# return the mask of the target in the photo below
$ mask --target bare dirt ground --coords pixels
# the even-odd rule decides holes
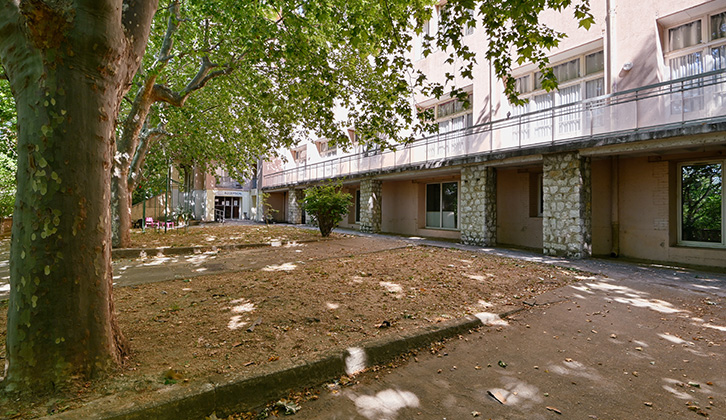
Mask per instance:
[[[131,233],[131,243],[130,248],[173,247],[262,243],[268,243],[273,240],[294,241],[314,240],[322,238],[318,230],[302,229],[285,225],[269,225],[253,224],[235,225],[230,223],[222,225],[200,226],[192,226],[187,228],[171,229],[166,232],[162,229],[147,229],[145,233],[140,229],[134,229]],[[333,238],[341,236],[332,233]]]
[[[131,345],[132,353],[118,374],[109,379],[86,384],[60,397],[37,402],[0,401],[0,418],[30,418],[73,408],[104,395],[115,394],[141,400],[146,391],[228,376],[253,375],[266,365],[286,360],[311,359],[326,350],[344,348],[368,339],[409,331],[449,319],[480,312],[498,313],[522,306],[523,301],[549,290],[577,281],[580,271],[457,250],[410,246],[401,249],[301,262],[282,262],[257,269],[117,288],[114,292],[120,325]],[[238,235],[223,230],[202,230],[194,237],[173,243],[197,242],[209,234],[217,238]],[[0,303],[0,356],[4,359],[7,303]],[[269,231],[262,234],[266,238],[271,237]]]

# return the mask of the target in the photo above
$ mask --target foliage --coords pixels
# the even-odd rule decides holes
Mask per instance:
[[[0,220],[11,215],[12,215],[15,201],[16,185],[16,164],[14,160],[1,153],[0,154]]]
[[[355,127],[360,139],[387,147],[394,143],[409,141],[422,132],[435,129],[422,114],[415,120],[410,99],[418,92],[429,97],[458,96],[466,100],[466,94],[450,85],[431,82],[413,65],[410,50],[425,21],[430,19],[436,3],[430,0],[394,1],[378,3],[331,0],[312,2],[283,1],[235,2],[217,0],[182,2],[175,13],[175,1],[169,1],[155,19],[142,73],[138,74],[133,85],[141,89],[151,76],[170,96],[158,95],[148,115],[139,115],[146,125],[142,135],[155,129],[174,136],[158,136],[174,161],[205,169],[222,165],[233,178],[242,179],[251,173],[257,158],[310,137],[322,137],[342,146],[352,144],[344,128]],[[493,1],[449,0],[438,32],[424,38],[425,56],[436,50],[448,51],[446,62],[459,67],[445,75],[448,84],[458,74],[471,79],[477,58],[463,41],[462,27],[481,24],[491,40],[485,57],[492,61],[496,74],[504,81],[510,101],[518,103],[513,79],[507,77],[514,63],[537,62],[543,74],[542,86],[549,90],[557,87],[545,53],[567,35],[538,24],[537,17],[546,8],[562,11],[569,6],[582,27],[589,27],[593,22],[587,1],[567,0]],[[340,108],[345,118],[336,117],[334,109]],[[208,80],[203,84],[197,83],[200,73]],[[138,118],[133,112],[121,115],[126,118]],[[143,147],[131,152],[143,154]]]
[[[318,226],[323,237],[329,236],[333,228],[343,219],[343,215],[347,214],[352,198],[350,194],[342,192],[340,183],[331,183],[313,187],[306,190],[303,208],[313,219]]]
[[[0,220],[12,214],[15,201],[16,186],[17,156],[16,144],[17,140],[16,129],[16,115],[14,101],[11,94],[8,82],[5,80],[0,80]]]
[[[722,226],[722,191],[723,167],[719,164],[697,164],[682,167],[682,236],[684,240],[711,242],[721,242]]]

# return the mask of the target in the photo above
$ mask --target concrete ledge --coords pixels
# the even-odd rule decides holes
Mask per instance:
[[[112,250],[112,259],[135,258],[146,256],[183,255],[195,254],[209,252],[236,250],[265,247],[271,247],[272,243],[253,243],[251,244],[206,245],[202,246],[172,247],[136,248],[120,248]],[[332,240],[328,238],[295,241],[285,241],[282,246],[294,243],[308,243]]]
[[[145,419],[166,420],[199,420],[213,412],[225,416],[235,412],[255,410],[279,398],[283,398],[292,390],[319,385],[346,374],[346,359],[351,353],[347,350],[335,350],[324,353],[311,361],[292,361],[274,365],[266,365],[264,371],[252,377],[222,378],[208,383],[173,386],[156,391],[152,402],[146,404],[124,403],[114,396],[93,402],[79,409],[42,418],[48,420],[68,420],[81,418],[91,420],[141,420]],[[365,353],[365,367],[384,364],[409,351],[479,328],[484,325],[479,318],[467,316],[400,335],[362,342],[357,348]],[[522,309],[517,309],[500,315],[503,318]]]

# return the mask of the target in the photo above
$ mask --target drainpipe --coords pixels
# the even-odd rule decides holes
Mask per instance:
[[[611,159],[611,240],[612,244],[611,249],[611,257],[618,257],[620,251],[619,228],[619,156],[612,156]]]
[[[613,78],[613,72],[612,67],[614,59],[613,55],[612,40],[615,29],[614,21],[615,15],[615,11],[610,8],[615,6],[611,5],[611,1],[614,2],[614,0],[606,0],[606,6],[605,53],[605,89],[605,93],[609,94],[616,90],[615,86],[615,81]]]

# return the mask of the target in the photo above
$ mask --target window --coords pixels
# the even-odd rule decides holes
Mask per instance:
[[[726,11],[711,16],[711,39],[715,40],[726,37]]]
[[[425,58],[428,53],[432,52],[431,39],[431,22],[432,21],[428,20],[423,23],[419,37],[418,45],[419,43],[419,51],[418,58],[421,59]]]
[[[361,199],[361,192],[359,188],[355,193],[355,221],[356,223],[360,222]]]
[[[669,28],[667,32],[667,46],[666,61],[670,70],[670,76],[671,80],[692,76],[705,72],[725,68],[724,61],[724,46],[726,46],[726,11],[710,15],[704,15],[699,19]]]
[[[541,72],[537,71],[521,75],[516,78],[516,89],[524,99],[530,99],[530,104],[512,108],[512,114],[516,116],[531,112],[545,111],[554,107],[559,107],[551,117],[541,113],[521,119],[513,129],[512,136],[514,141],[525,142],[530,139],[539,140],[565,135],[565,136],[576,135],[582,132],[584,111],[591,110],[587,115],[591,115],[593,127],[603,126],[605,122],[602,110],[596,101],[584,101],[582,100],[594,98],[605,95],[603,50],[599,50],[572,58],[553,66],[553,72],[559,84],[558,90],[551,92],[543,92],[541,82]]]
[[[591,54],[585,56],[585,72],[587,75],[596,73],[604,71],[604,57],[603,50],[595,53]]]
[[[317,142],[319,152],[321,156],[322,157],[326,157],[335,156],[337,153],[337,145],[332,145],[327,141]]]
[[[474,32],[476,24],[475,22],[472,22],[471,25],[467,24],[466,29],[465,27],[464,34],[465,36],[472,35]],[[476,17],[476,11],[473,9],[468,9],[465,11],[469,14],[468,15],[475,19]]]
[[[532,90],[530,82],[531,76],[530,74],[524,76],[516,78],[515,81],[515,89],[518,93],[523,94],[531,91]]]
[[[724,168],[726,161],[686,163],[679,165],[679,242],[686,245],[715,246],[726,246],[724,218],[725,200],[723,185],[724,181]]]
[[[304,146],[303,148],[295,149],[291,150],[291,152],[293,159],[296,163],[302,163],[306,162],[307,158],[307,150]]]
[[[435,106],[435,117],[439,127],[439,133],[442,134],[470,127],[473,125],[473,118],[472,105],[473,97],[470,93],[466,101],[455,99],[444,102]]]
[[[704,15],[698,19],[680,24],[667,29],[667,39],[665,40],[667,48],[666,59],[669,69],[670,81],[697,75],[704,72],[726,68],[726,11],[710,15]],[[674,88],[676,91],[671,104],[671,114],[677,114],[698,111],[704,108],[703,81],[699,79],[691,79]]]
[[[529,172],[529,213],[530,217],[543,217],[543,172]]]
[[[449,182],[447,183],[434,183],[426,185],[426,227],[434,228],[453,229],[457,229],[458,225],[458,182]]]
[[[675,28],[669,29],[668,33],[669,41],[669,50],[671,51],[699,44],[701,41],[702,32],[701,21],[699,20],[679,26]]]

